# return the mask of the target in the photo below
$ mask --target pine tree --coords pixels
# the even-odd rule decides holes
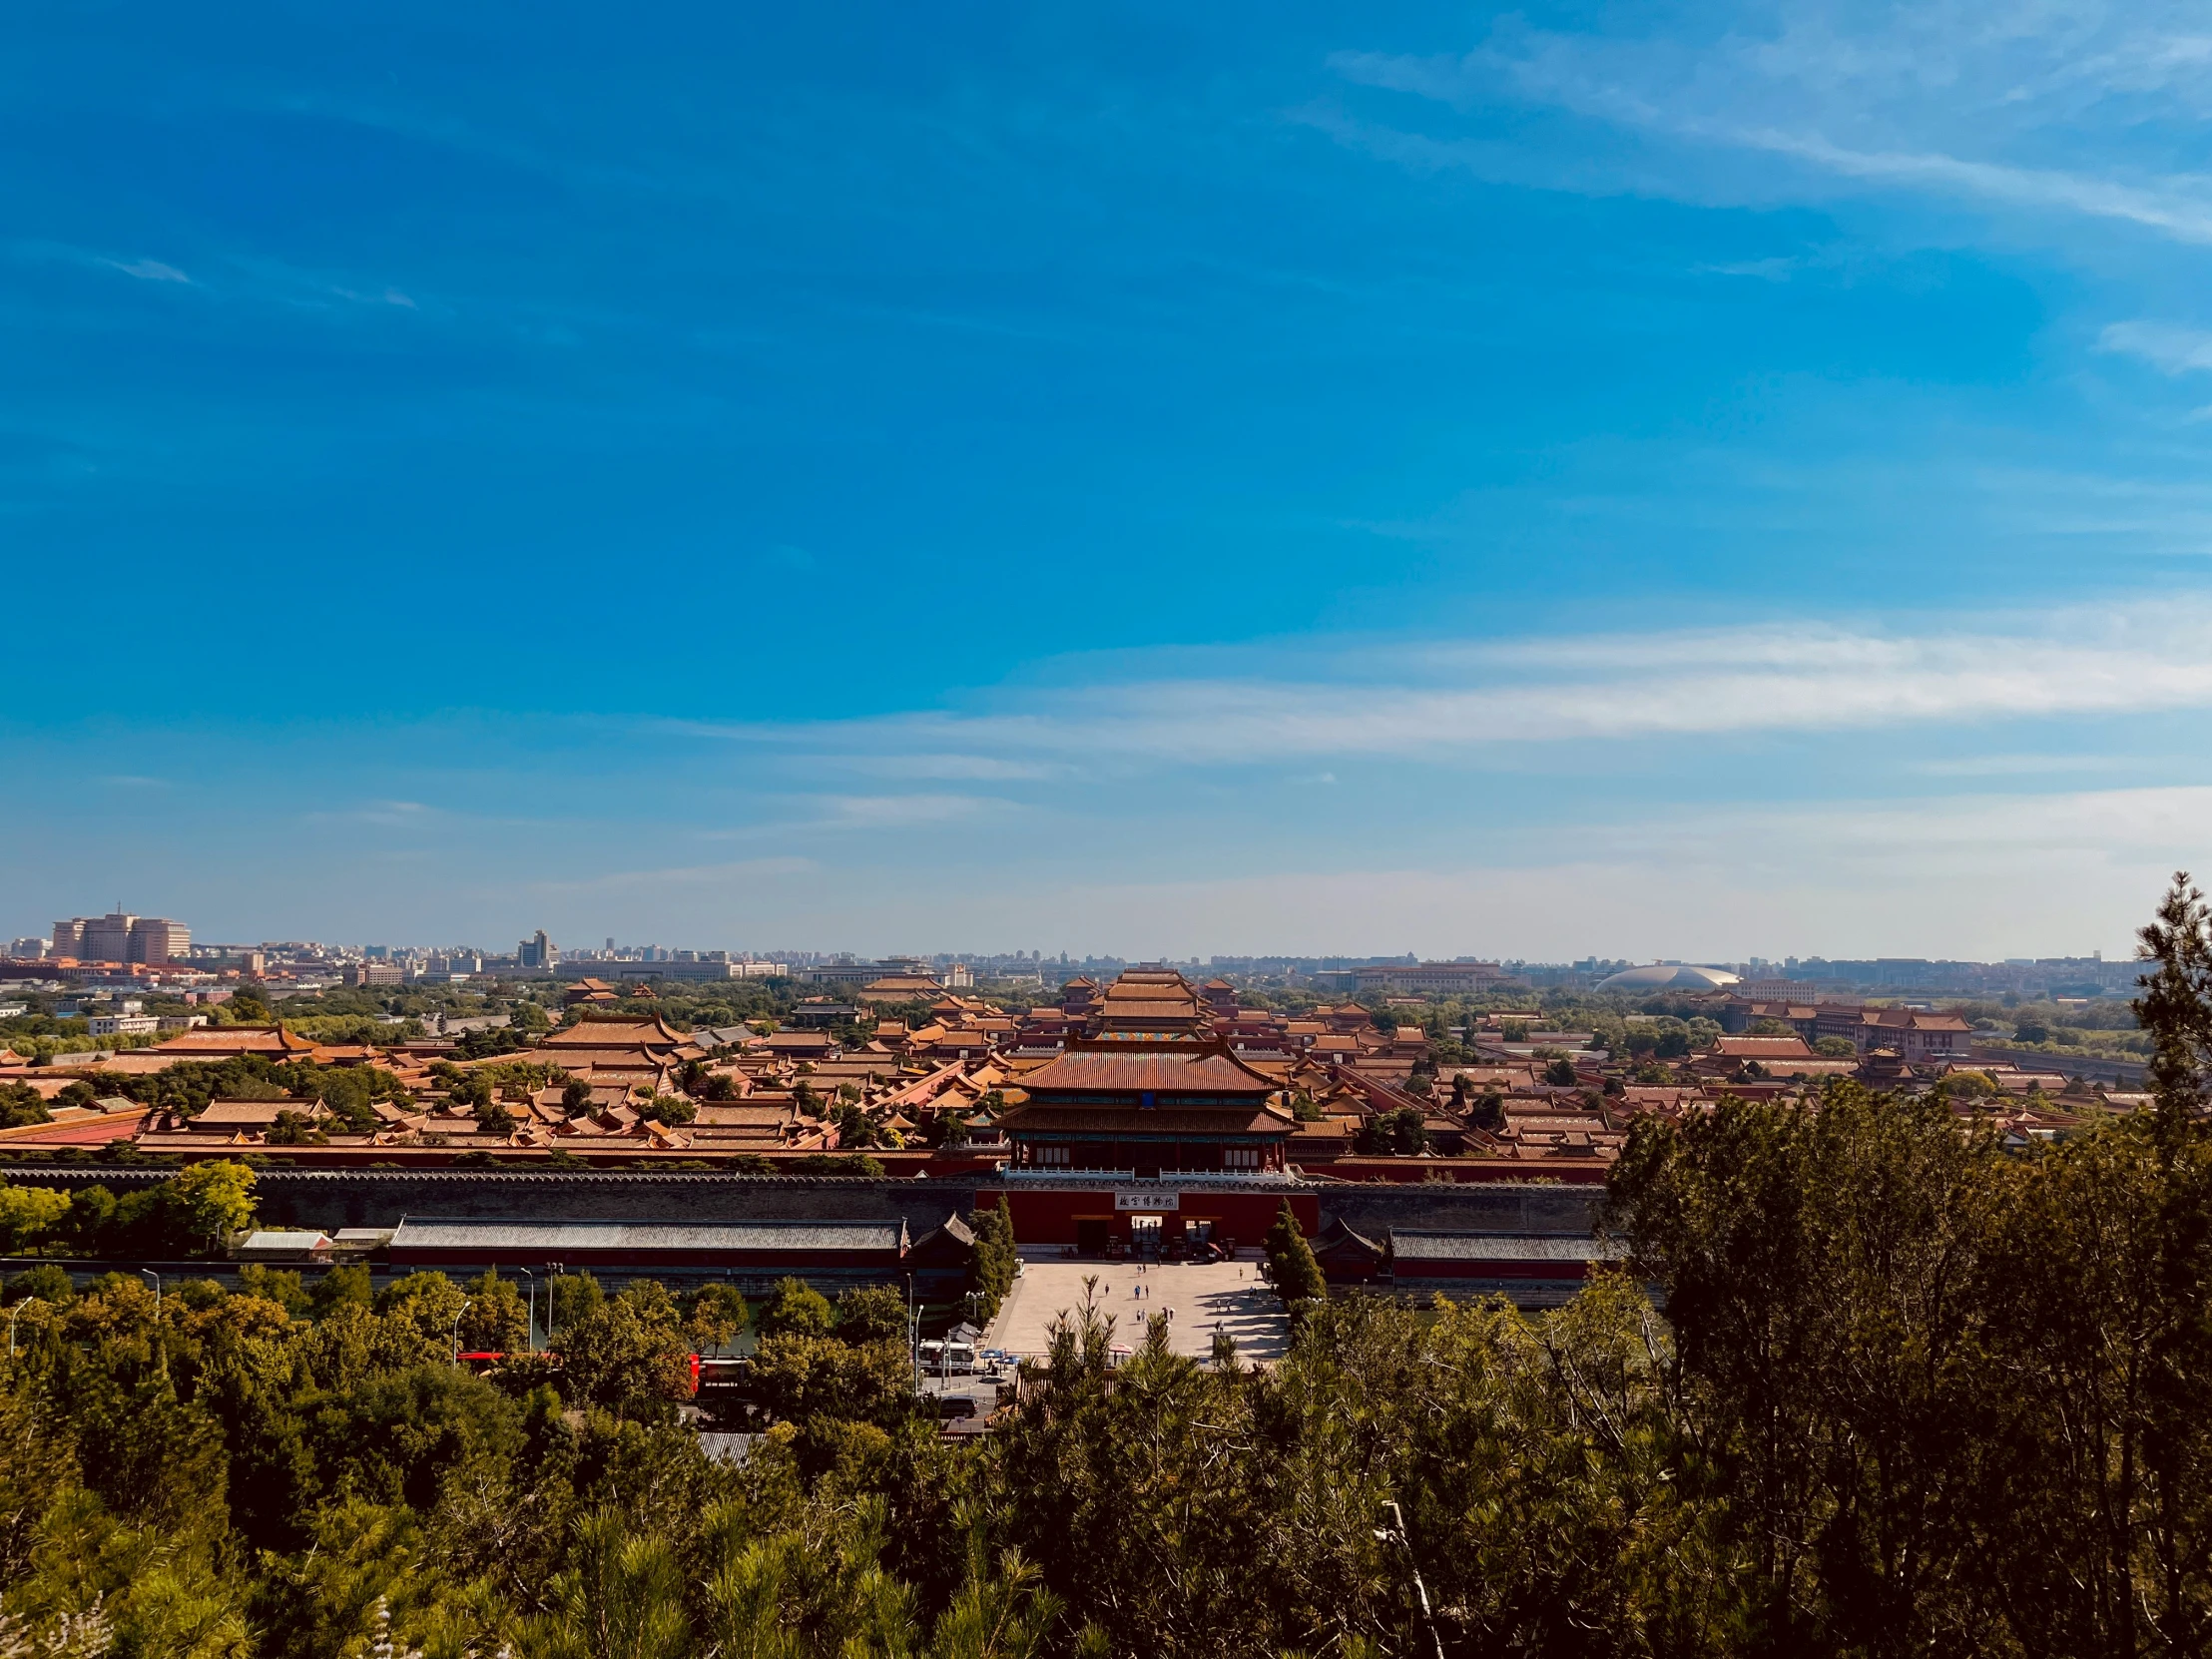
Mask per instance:
[[[1328,1288],[1325,1276],[1286,1199],[1267,1236],[1265,1248],[1272,1282],[1281,1298],[1294,1310],[1302,1303],[1327,1298]]]

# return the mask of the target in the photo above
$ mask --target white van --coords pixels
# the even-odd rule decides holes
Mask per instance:
[[[919,1345],[919,1364],[924,1377],[971,1376],[976,1370],[976,1352],[971,1344],[925,1341]]]

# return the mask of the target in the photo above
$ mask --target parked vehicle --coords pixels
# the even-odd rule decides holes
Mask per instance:
[[[971,1376],[976,1368],[976,1351],[971,1344],[932,1341],[921,1342],[918,1352],[920,1368],[924,1376]]]

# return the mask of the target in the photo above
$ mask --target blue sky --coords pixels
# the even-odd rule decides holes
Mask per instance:
[[[2125,949],[2167,869],[2205,863],[2212,684],[2212,32],[2183,7],[1785,7],[879,9],[230,6],[219,16],[124,3],[20,17],[0,77],[0,521],[12,558],[14,694],[0,706],[9,931],[122,901],[217,937],[504,941],[527,930],[746,948],[1392,951],[1525,955],[2038,954]]]

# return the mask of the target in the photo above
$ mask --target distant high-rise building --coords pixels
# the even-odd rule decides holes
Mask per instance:
[[[131,960],[130,949],[133,927],[139,918],[132,914],[120,911],[85,920],[83,924],[81,958],[91,961],[121,963]]]
[[[183,924],[167,918],[139,918],[133,923],[128,936],[128,961],[158,966],[184,960],[190,952],[190,930]]]
[[[190,929],[170,918],[144,917],[120,911],[97,917],[77,917],[55,923],[50,954],[84,961],[165,965],[185,960],[191,951]]]
[[[519,943],[517,954],[519,966],[527,970],[549,971],[559,963],[559,951],[549,938],[545,930],[541,928],[530,938]]]

